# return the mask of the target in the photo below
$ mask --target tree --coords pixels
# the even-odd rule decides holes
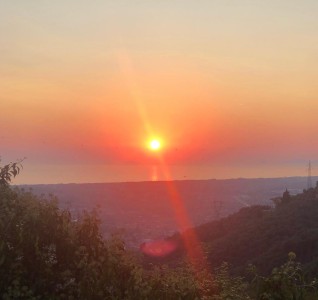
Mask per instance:
[[[18,161],[13,163],[13,162],[8,163],[10,164],[4,165],[2,168],[0,165],[0,185],[7,185],[12,182],[12,178],[14,178],[19,174],[21,169],[22,169],[22,163],[21,165],[22,160],[20,160]],[[1,163],[1,158],[0,161]]]
[[[267,277],[261,276],[256,273],[255,267],[251,266],[250,271],[256,275],[252,283],[251,288],[256,299],[263,300],[297,300],[314,299],[313,296],[317,297],[317,284],[315,280],[308,282],[305,279],[301,264],[295,261],[296,255],[291,251],[288,255],[288,261],[280,267],[273,269],[271,274]]]
[[[96,213],[83,212],[76,220],[72,218],[70,211],[59,209],[57,198],[52,195],[46,196],[38,196],[29,191],[17,188],[13,189],[10,185],[11,180],[18,175],[22,167],[20,162],[4,165],[0,170],[0,291],[1,299],[125,299],[124,295],[128,293],[130,297],[126,299],[140,299],[138,285],[144,282],[140,279],[141,269],[125,249],[122,241],[115,237],[106,241],[102,237],[99,227],[100,222]]]

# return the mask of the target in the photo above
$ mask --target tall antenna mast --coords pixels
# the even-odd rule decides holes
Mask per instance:
[[[311,173],[312,169],[311,166],[311,162],[310,160],[308,166],[308,170],[307,185],[307,189],[313,188],[312,187],[312,182]]]

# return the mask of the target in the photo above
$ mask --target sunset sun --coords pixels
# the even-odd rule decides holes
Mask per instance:
[[[149,144],[149,148],[153,151],[158,151],[161,147],[161,143],[158,139],[154,139],[150,141]]]

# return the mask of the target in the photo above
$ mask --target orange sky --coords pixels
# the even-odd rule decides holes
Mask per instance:
[[[25,169],[18,182],[61,182],[151,180],[151,172],[158,163],[158,157],[147,150],[146,143],[153,135],[163,139],[162,155],[176,178],[218,178],[304,175],[307,160],[318,161],[316,132],[317,128],[318,28],[316,17],[318,3],[313,1],[172,1],[24,1],[13,0],[0,2],[0,152],[3,162],[26,156]]]

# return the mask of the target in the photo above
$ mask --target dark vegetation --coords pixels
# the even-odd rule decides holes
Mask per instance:
[[[276,208],[265,206],[254,206],[243,208],[239,212],[221,220],[202,225],[196,229],[200,239],[205,245],[208,252],[208,260],[213,267],[220,265],[222,261],[226,261],[235,266],[234,271],[242,274],[245,269],[247,264],[252,264],[256,265],[259,271],[264,274],[269,274],[274,267],[283,263],[286,257],[286,253],[291,251],[297,254],[297,260],[304,264],[304,268],[308,275],[315,276],[318,272],[318,186],[307,190],[302,193],[294,196],[289,195],[287,189],[283,196],[273,199]]]
[[[217,300],[234,299],[317,299],[315,276],[317,272],[315,259],[317,248],[317,222],[314,216],[318,208],[316,197],[317,189],[311,189],[298,196],[286,196],[276,200],[276,208],[258,207],[247,208],[223,220],[200,226],[197,231],[204,244],[210,266],[197,271],[185,260],[173,268],[166,265],[149,265],[145,269],[139,256],[128,251],[121,239],[115,236],[105,240],[100,233],[98,216],[93,212],[89,213],[84,211],[78,219],[73,219],[69,211],[58,208],[57,199],[53,196],[37,196],[30,192],[12,188],[9,183],[19,172],[21,167],[17,162],[0,168],[0,299],[193,299],[213,299]],[[244,278],[233,274],[231,270],[238,272],[248,267],[249,275]],[[296,255],[290,251],[295,251],[303,264],[296,262]],[[213,276],[206,270],[214,269]]]

